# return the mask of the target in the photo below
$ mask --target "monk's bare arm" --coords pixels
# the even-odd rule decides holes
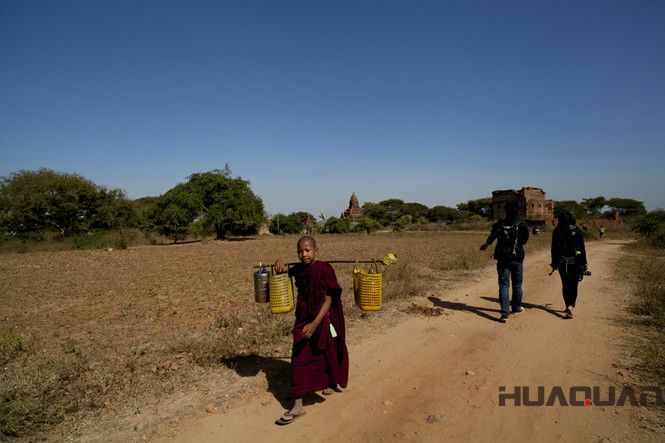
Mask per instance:
[[[326,295],[324,301],[318,314],[312,322],[307,324],[303,327],[302,334],[304,337],[309,338],[311,337],[330,308],[332,300],[330,296]]]

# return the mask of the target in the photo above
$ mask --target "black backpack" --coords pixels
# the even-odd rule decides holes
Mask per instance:
[[[511,225],[500,224],[497,235],[497,258],[504,260],[514,260],[518,255],[518,230],[522,220],[518,219]]]

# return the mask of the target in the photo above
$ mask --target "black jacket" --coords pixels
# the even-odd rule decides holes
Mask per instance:
[[[574,264],[578,270],[584,270],[587,266],[587,261],[583,236],[583,232],[574,224],[566,224],[560,223],[555,229],[552,234],[551,257],[551,266],[556,269],[562,263],[564,259],[568,259],[570,264]]]
[[[529,238],[529,230],[525,221],[519,218],[509,219],[505,218],[493,224],[490,234],[485,243],[489,245],[493,243],[495,239],[499,239],[494,251],[494,259],[500,262],[507,262],[514,261],[523,262],[525,254],[523,246],[526,244]],[[514,239],[508,240],[502,233],[502,231],[511,231],[516,230],[516,235]]]

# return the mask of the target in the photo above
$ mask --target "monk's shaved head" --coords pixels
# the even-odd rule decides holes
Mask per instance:
[[[303,236],[298,240],[297,244],[305,243],[309,243],[312,247],[317,248],[316,241],[313,236],[305,235],[307,236]]]

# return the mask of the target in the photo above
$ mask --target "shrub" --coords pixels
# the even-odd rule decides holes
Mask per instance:
[[[62,348],[63,352],[67,354],[73,354],[79,356],[80,352],[78,348],[79,345],[77,341],[72,339],[68,339],[63,343]]]
[[[665,247],[665,210],[657,209],[639,217],[635,220],[632,226],[634,231],[646,238],[649,243],[657,247]]]
[[[382,225],[378,222],[368,217],[364,216],[360,217],[353,228],[354,232],[366,232],[369,234],[370,232],[375,231],[382,228]]]
[[[26,347],[20,334],[13,329],[4,329],[0,331],[0,365],[4,365],[13,359],[21,353],[26,351]]]
[[[325,222],[323,227],[323,231],[325,232],[338,234],[341,233],[349,233],[351,230],[350,222],[346,219],[342,219],[335,217],[329,217]]]
[[[386,269],[384,277],[384,284],[385,288],[384,295],[384,299],[400,297],[410,297],[420,295],[427,287],[427,283],[422,272],[415,265],[410,262],[402,262],[393,267]]]
[[[665,226],[661,226],[654,232],[648,236],[648,240],[651,245],[661,248],[665,248]]]
[[[631,307],[631,311],[639,316],[634,323],[639,329],[639,334],[646,338],[637,349],[642,362],[638,367],[643,371],[644,383],[662,384],[665,380],[665,315],[665,275],[662,271],[665,266],[665,257],[662,249],[651,247],[642,240],[627,246],[633,252],[621,264],[617,271],[626,277],[633,285],[633,299]]]

